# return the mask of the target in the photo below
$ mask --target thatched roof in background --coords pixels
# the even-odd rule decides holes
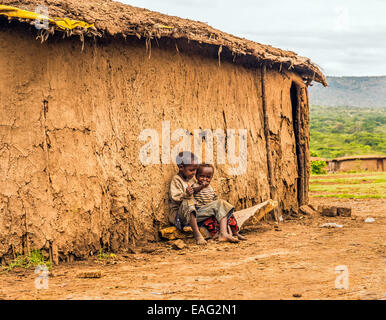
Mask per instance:
[[[313,80],[321,83],[326,86],[327,82],[324,76],[317,66],[308,58],[302,57],[291,51],[287,51],[254,42],[228,34],[213,28],[204,23],[167,15],[109,0],[27,0],[23,1],[11,0],[0,0],[0,4],[12,6],[27,10],[34,11],[39,4],[48,7],[50,16],[84,21],[89,23],[93,23],[102,36],[113,36],[117,35],[142,37],[149,39],[165,37],[179,39],[186,39],[210,45],[217,46],[220,54],[223,48],[229,49],[234,57],[247,56],[253,59],[257,65],[262,62],[295,72],[302,76],[305,81],[309,83]]]
[[[358,160],[371,160],[386,159],[386,155],[360,155],[356,156],[349,156],[337,158],[330,160],[331,161],[335,161],[339,162],[341,161]]]
[[[330,161],[330,160],[326,158],[316,157],[310,157],[310,161],[323,161],[327,162]]]

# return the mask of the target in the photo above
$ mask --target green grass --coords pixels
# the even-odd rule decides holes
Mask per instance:
[[[349,199],[379,199],[386,198],[385,196],[379,195],[367,195],[349,194],[326,194],[322,195],[311,195],[311,197],[326,198],[330,198]]]
[[[386,183],[386,176],[384,175],[365,175],[367,176],[353,177],[337,178],[326,176],[328,177],[324,179],[320,179],[320,176],[317,177],[313,176],[311,177],[310,182],[313,184],[323,184],[327,183],[342,184],[351,184],[372,183]]]
[[[310,180],[310,197],[323,197],[346,198],[354,198],[359,199],[374,198],[379,199],[386,198],[386,173],[367,173],[365,175],[357,174],[345,174],[344,177],[337,177],[337,174],[328,174],[323,176],[324,178],[320,176],[312,176]]]
[[[386,108],[369,108],[310,106],[310,132],[311,140],[310,142],[311,152],[323,158],[334,158],[344,156],[373,154],[386,155]]]
[[[100,248],[102,249],[99,249],[97,256],[99,260],[111,259],[115,259],[117,256],[113,253],[108,253],[106,249]]]
[[[53,268],[51,262],[45,259],[43,254],[42,251],[38,250],[32,250],[30,254],[28,255],[24,255],[20,254],[16,256],[16,258],[11,261],[8,265],[0,268],[2,271],[7,272],[12,270],[15,268],[21,268],[28,269],[32,267],[35,267],[43,265],[47,267],[49,270]]]

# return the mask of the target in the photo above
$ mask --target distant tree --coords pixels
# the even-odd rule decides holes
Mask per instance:
[[[327,167],[327,163],[325,161],[319,160],[314,160],[316,161],[311,161],[311,174],[326,174],[327,172],[325,168]]]
[[[370,108],[311,106],[310,111],[310,148],[313,152],[311,156],[316,155],[325,158],[334,158],[343,156],[356,155],[375,154],[386,155],[386,108]]]

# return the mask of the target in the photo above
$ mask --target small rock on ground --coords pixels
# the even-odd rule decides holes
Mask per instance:
[[[172,247],[173,249],[177,250],[181,250],[185,248],[186,246],[185,242],[181,240],[177,240],[173,242]]]
[[[83,271],[78,273],[77,276],[77,277],[82,278],[101,278],[102,276],[102,272],[98,270],[96,271]]]

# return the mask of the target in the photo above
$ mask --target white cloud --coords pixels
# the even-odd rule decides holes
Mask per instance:
[[[322,67],[325,72],[329,75],[386,75],[386,20],[384,16],[386,12],[386,0],[369,0],[365,1],[355,0],[294,0],[290,1],[282,0],[240,0],[236,2],[228,0],[124,0],[122,2],[160,12],[185,18],[206,22],[210,25],[223,31],[258,42],[272,45],[284,49],[294,51],[301,55],[306,56]]]

